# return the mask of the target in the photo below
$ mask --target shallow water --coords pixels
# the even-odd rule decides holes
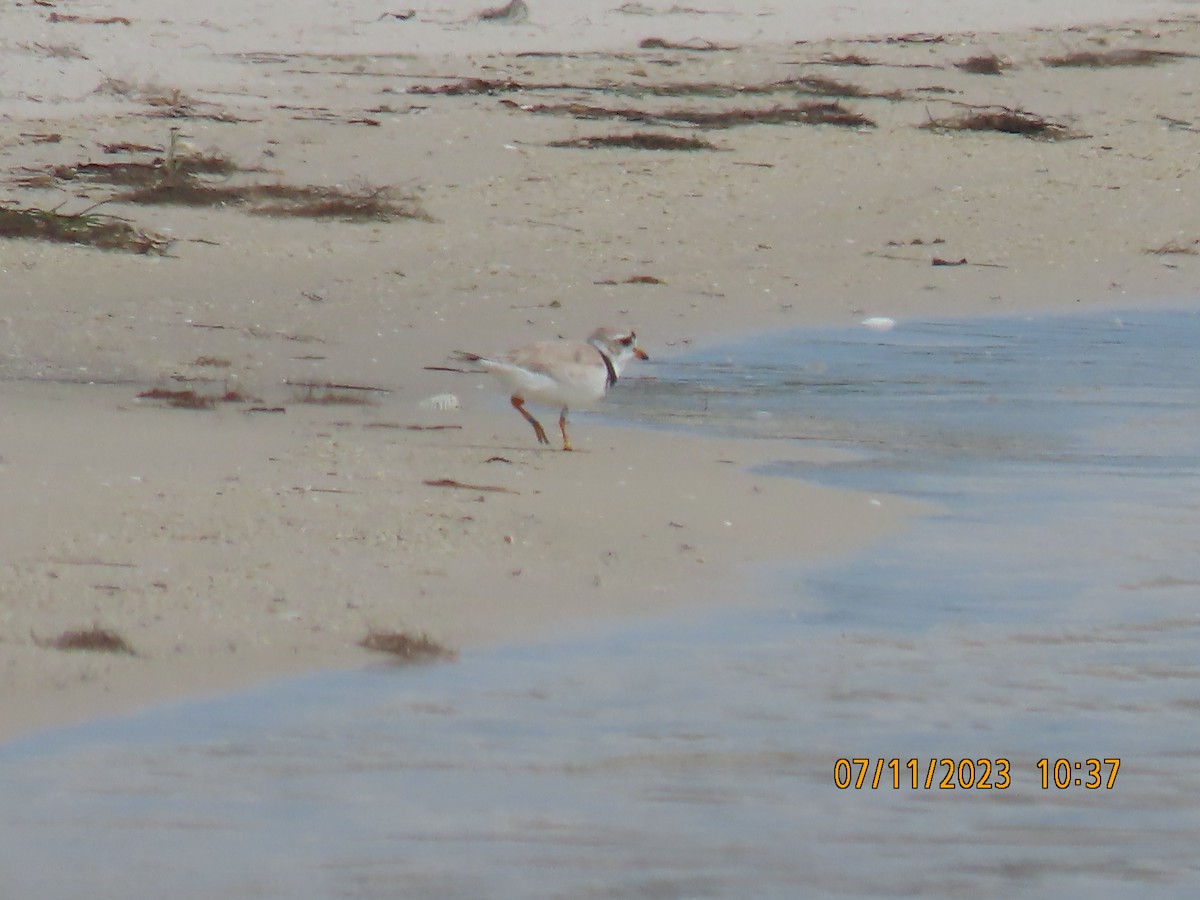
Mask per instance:
[[[614,628],[586,639],[470,653],[459,664],[419,670],[384,667],[284,681],[252,692],[39,735],[0,748],[0,882],[11,897],[437,897],[1192,896],[1200,885],[1200,490],[1199,315],[1162,313],[906,324],[883,335],[863,329],[798,331],[675,360],[618,395],[618,411],[664,425],[827,442],[848,452],[840,463],[772,466],[776,474],[923,498],[941,510],[847,564],[762,571],[767,603]],[[971,760],[978,778],[989,765],[991,789],[940,788],[947,764],[924,786],[932,759]],[[1086,789],[1087,764],[1053,787],[1053,762],[1120,759],[1112,788]],[[864,787],[837,788],[837,759],[869,759]],[[1099,763],[1102,784],[1115,766]]]

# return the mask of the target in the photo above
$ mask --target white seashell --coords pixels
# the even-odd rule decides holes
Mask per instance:
[[[421,401],[418,405],[421,410],[435,410],[448,411],[460,409],[460,402],[456,395],[447,393],[433,396]]]
[[[893,329],[896,325],[896,321],[889,317],[870,317],[862,321],[862,325],[869,328],[880,331],[887,331]]]

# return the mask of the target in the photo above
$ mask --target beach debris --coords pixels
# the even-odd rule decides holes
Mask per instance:
[[[455,424],[441,424],[435,425],[413,424],[403,424],[392,422],[370,422],[363,425],[364,428],[396,429],[397,430],[420,431],[462,430],[463,426]]]
[[[455,661],[458,657],[457,651],[447,647],[423,633],[411,633],[403,631],[381,631],[372,629],[359,643],[362,648],[375,652],[385,653],[395,657],[397,662],[404,664],[426,664],[445,661]]]
[[[241,123],[259,121],[238,116],[188,96],[177,88],[167,88],[156,85],[140,85],[123,79],[108,77],[95,88],[94,93],[116,96],[143,103],[151,108],[142,115],[153,118],[181,118],[211,120],[226,123]]]
[[[407,93],[413,94],[458,96],[469,95],[490,95],[528,90],[564,89],[566,85],[552,85],[528,84],[509,78],[496,79],[476,77],[470,77],[438,85],[414,85],[408,88]]]
[[[88,629],[66,630],[53,639],[43,639],[33,636],[34,643],[41,647],[67,651],[83,650],[137,656],[136,652],[124,638],[114,631],[94,625]]]
[[[104,163],[90,162],[49,167],[43,170],[33,170],[29,180],[51,180],[55,182],[79,182],[128,188],[107,200],[136,204],[171,204],[193,206],[239,207],[253,214],[277,217],[298,217],[356,222],[394,221],[400,219],[430,219],[414,196],[397,196],[392,188],[363,185],[355,187],[331,186],[301,186],[278,183],[238,185],[208,180],[212,175],[225,179],[236,174],[260,172],[259,168],[243,168],[221,153],[179,153],[179,131],[172,128],[170,145],[165,155],[152,160]]]
[[[824,65],[862,67],[870,67],[882,64],[871,58],[855,53],[849,53],[847,54],[825,54],[820,57],[817,62]]]
[[[927,240],[919,237],[904,241],[888,240],[886,246],[913,246],[936,245],[947,243],[944,238],[938,237]]]
[[[1011,63],[994,54],[972,56],[954,63],[954,67],[971,74],[994,75],[999,75],[1011,67]]]
[[[226,157],[218,154],[196,154],[173,157],[157,158],[148,162],[83,163],[53,166],[41,171],[59,182],[82,181],[88,183],[129,186],[149,186],[172,180],[181,181],[197,175],[227,176],[242,170]]]
[[[670,82],[658,84],[624,84],[591,89],[596,91],[637,96],[708,97],[761,96],[777,94],[864,99],[882,99],[897,101],[906,98],[902,91],[873,92],[857,84],[818,75],[802,75],[767,82],[747,83],[702,82]]]
[[[1156,248],[1149,248],[1144,252],[1155,255],[1200,255],[1200,237],[1187,242],[1181,242],[1177,240],[1172,240]]]
[[[861,324],[870,329],[880,331],[890,331],[897,325],[896,320],[890,317],[874,316],[862,320]]]
[[[519,494],[519,492],[506,487],[464,483],[453,479],[443,478],[439,479],[429,479],[422,481],[425,486],[497,493]]]
[[[836,101],[802,103],[795,106],[778,106],[762,109],[694,110],[679,109],[656,112],[631,108],[614,108],[594,106],[580,103],[523,105],[510,100],[500,100],[502,104],[530,113],[567,115],[582,119],[600,119],[611,118],[650,124],[676,123],[703,128],[724,128],[757,124],[827,124],[848,127],[874,127],[875,123],[867,117],[846,108]]]
[[[642,49],[678,50],[698,52],[735,51],[741,49],[735,45],[719,45],[707,40],[695,38],[680,42],[673,41],[658,37],[647,37],[639,42],[638,47]]]
[[[1021,109],[1002,107],[969,107],[970,111],[951,119],[936,119],[932,117],[919,128],[940,132],[963,131],[990,131],[1046,140],[1070,139],[1084,136],[1073,132],[1067,126]]]
[[[337,187],[272,185],[251,186],[244,195],[253,205],[247,210],[253,214],[278,217],[284,216],[321,219],[336,219],[346,222],[363,222],[367,221],[390,222],[405,219],[432,221],[431,217],[413,196],[395,196],[392,188],[367,186],[357,189]]]
[[[663,285],[667,283],[664,280],[652,275],[639,274],[627,277],[619,282],[615,279],[604,279],[593,281],[594,285],[611,286],[621,284],[636,284]]]
[[[1045,65],[1056,68],[1073,67],[1098,68],[1134,66],[1150,66],[1196,57],[1194,53],[1146,48],[1118,48],[1107,50],[1094,50],[1078,51],[1058,56],[1042,57],[1041,62]]]
[[[294,381],[286,378],[284,383],[290,386],[311,389],[323,389],[345,391],[380,393],[384,394],[391,393],[391,389],[374,386],[335,382],[328,381],[324,382]]]
[[[414,198],[406,197],[393,199],[389,188],[367,187],[353,190],[339,187],[297,186],[282,184],[248,185],[216,185],[195,180],[184,179],[165,181],[115,196],[114,201],[138,204],[170,204],[190,206],[238,206],[253,214],[274,217],[296,217],[320,219],[336,219],[348,222],[380,221],[387,222],[403,219],[430,219]]]
[[[530,12],[528,6],[523,0],[511,0],[505,5],[498,7],[486,9],[476,14],[474,18],[481,22],[497,22],[507,24],[518,24],[528,21]]]
[[[905,99],[902,91],[873,92],[855,84],[821,76],[807,75],[774,82],[767,86],[776,89],[791,89],[827,97],[884,99],[894,101]]]
[[[241,403],[248,402],[246,395],[238,390],[228,389],[221,395],[202,394],[193,389],[180,389],[155,388],[136,394],[138,399],[161,400],[171,407],[185,409],[213,409],[217,403]]]
[[[316,386],[308,386],[305,392],[293,398],[295,402],[313,405],[347,405],[368,406],[376,403],[369,396],[341,391],[331,390],[319,392]]]
[[[1006,264],[986,262],[973,262],[964,257],[956,259],[949,259],[936,256],[928,260],[922,258],[875,251],[866,251],[864,255],[885,259],[931,265],[935,267],[946,267],[973,266],[991,268],[1008,268]]]
[[[120,250],[142,254],[164,254],[172,242],[171,238],[138,229],[124,220],[109,216],[90,213],[98,203],[79,213],[67,214],[35,207],[12,207],[0,205],[0,238],[24,238],[89,246],[107,250]]]
[[[1160,121],[1164,122],[1169,129],[1193,132],[1200,132],[1200,129],[1191,121],[1180,119],[1165,115],[1159,114],[1155,117]]]
[[[946,37],[943,35],[924,33],[908,33],[908,34],[889,36],[881,39],[883,43],[890,44],[938,44],[946,42]],[[863,42],[870,42],[869,39]]]
[[[698,150],[714,150],[718,148],[706,139],[687,136],[666,135],[641,132],[627,135],[605,135],[581,137],[567,140],[551,141],[548,146],[558,148],[569,148],[586,149],[609,148],[634,149],[658,151],[671,150],[691,151]]]
[[[134,153],[160,153],[164,152],[162,147],[155,146],[123,141],[108,143],[100,143],[99,145],[103,152],[107,154]]]
[[[118,24],[126,26],[130,26],[132,22],[129,18],[118,16],[99,17],[51,12],[47,18],[48,22],[54,24],[64,23],[79,24],[110,25]]]
[[[730,97],[742,95],[803,94],[826,97],[857,98],[875,98],[896,101],[906,97],[902,91],[873,92],[859,85],[817,75],[803,75],[767,82],[742,84],[718,82],[673,82],[658,84],[635,83],[613,84],[585,84],[561,82],[525,82],[512,78],[493,78],[473,77],[463,78],[436,85],[420,84],[408,87],[408,94],[457,96],[492,95],[521,92],[569,91],[647,96],[706,97]]]
[[[443,393],[426,398],[418,403],[418,409],[425,410],[451,411],[460,409],[461,404],[459,399],[454,393]]]
[[[183,390],[171,390],[167,388],[153,388],[147,391],[142,391],[138,396],[138,400],[159,400],[166,401],[167,406],[182,409],[211,409],[215,407],[217,402],[215,397],[204,396],[191,389]]]

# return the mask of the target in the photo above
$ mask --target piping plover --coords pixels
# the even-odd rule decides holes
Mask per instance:
[[[625,366],[634,358],[645,360],[649,356],[637,345],[635,332],[600,327],[585,342],[565,340],[536,342],[493,358],[460,351],[455,354],[456,360],[476,363],[495,376],[511,395],[511,404],[531,424],[540,443],[549,444],[544,428],[524,406],[527,401],[561,408],[559,425],[565,451],[573,450],[567,432],[568,408],[588,408],[595,405],[617,381]]]

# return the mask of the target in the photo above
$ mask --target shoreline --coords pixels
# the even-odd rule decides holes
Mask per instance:
[[[3,201],[80,212],[113,188],[46,174],[49,167],[153,159],[176,124],[197,151],[226,157],[240,168],[220,184],[387,185],[413,196],[429,220],[357,222],[253,215],[242,208],[106,203],[111,212],[174,240],[167,256],[141,256],[25,240],[0,240],[8,352],[0,360],[0,486],[13,515],[0,525],[0,687],[6,695],[0,738],[281,675],[370,662],[355,644],[370,628],[423,630],[459,649],[588,626],[590,621],[714,601],[715,584],[737,584],[738,567],[793,555],[853,553],[918,509],[746,473],[755,462],[826,452],[792,442],[735,441],[580,422],[572,433],[585,453],[542,452],[485,377],[436,371],[453,349],[487,352],[557,335],[579,337],[601,323],[634,325],[652,357],[765,330],[893,318],[982,316],[1192,302],[1200,288],[1200,230],[1187,200],[1200,178],[1188,96],[1200,87],[1200,59],[1098,70],[1053,69],[1039,60],[1066,47],[1185,49],[1200,35],[1200,18],[955,36],[932,42],[845,41],[538,58],[496,53],[506,26],[471,34],[490,43],[468,58],[327,54],[328,41],[297,32],[294,56],[241,59],[215,10],[212,29],[161,17],[154,26],[185,42],[203,36],[210,51],[182,62],[173,83],[134,71],[125,93],[84,91],[116,44],[149,25],[54,25],[53,37],[83,54],[33,34],[22,52],[40,65],[61,58],[62,84],[0,96],[0,111],[16,136],[0,145]],[[540,105],[760,111],[785,101],[771,86],[803,74],[854,83],[865,95],[837,101],[872,120],[871,127],[754,124],[708,129],[533,111]],[[963,105],[1027,109],[1083,136],[1049,142],[996,133],[933,134],[919,125]],[[636,133],[702,135],[717,149],[688,152],[554,147],[554,142]],[[142,656],[132,659],[51,650],[36,641],[96,623],[118,630]],[[184,411],[135,396],[153,388],[240,393],[247,401]],[[472,95],[408,92],[473,78],[510,79],[520,88]],[[953,65],[972,53],[993,53],[1012,64],[1001,76],[971,75]],[[307,384],[365,387],[317,405]],[[428,487],[438,477],[514,491],[495,493]],[[461,411],[421,410],[422,399],[452,391]],[[872,65],[825,65],[818,58],[858,54]],[[5,10],[27,25],[44,10]],[[119,141],[157,150],[105,153]],[[699,98],[677,92],[679,84],[707,89]],[[654,362],[627,374],[654,377]]]
[[[27,544],[22,565],[5,572],[6,595],[26,598],[26,609],[5,611],[6,714],[0,721],[0,740],[102,714],[124,714],[149,703],[225,691],[266,679],[320,669],[355,667],[390,659],[357,646],[370,630],[426,633],[455,649],[565,636],[601,621],[756,600],[737,593],[743,567],[779,560],[840,556],[895,530],[922,505],[750,474],[756,464],[779,459],[823,459],[831,452],[775,441],[707,437],[580,421],[575,454],[531,448],[506,414],[477,413],[498,435],[476,443],[455,431],[421,432],[429,446],[415,449],[373,410],[353,417],[319,408],[268,426],[227,421],[236,414],[149,409],[118,401],[123,388],[28,385],[21,404],[9,395],[5,424],[22,434],[45,435],[59,411],[43,411],[47,395],[73,410],[72,430],[118,437],[128,426],[110,421],[136,419],[143,447],[109,459],[100,494],[85,506],[74,503],[87,487],[64,493],[77,527],[64,541]],[[59,456],[33,463],[34,442],[10,441],[9,464],[32,476],[23,505],[37,510],[36,494],[54,472],[85,465],[80,457],[103,455],[64,437]],[[398,454],[405,475],[342,463],[310,484],[292,484],[297,467],[273,468],[277,447],[302,457],[342,448],[372,464]],[[63,631],[95,623],[121,635],[139,655],[57,651],[40,645]],[[65,511],[51,507],[23,528],[42,534],[62,520]],[[229,442],[229,428],[257,432],[253,454]],[[477,488],[462,491],[420,485],[444,476]],[[160,452],[164,443],[189,445],[188,459]],[[100,393],[110,400],[84,411],[80,395]],[[189,485],[172,479],[175,470],[189,471]],[[511,461],[497,466],[487,454],[502,454]],[[213,430],[211,416],[227,420]]]

